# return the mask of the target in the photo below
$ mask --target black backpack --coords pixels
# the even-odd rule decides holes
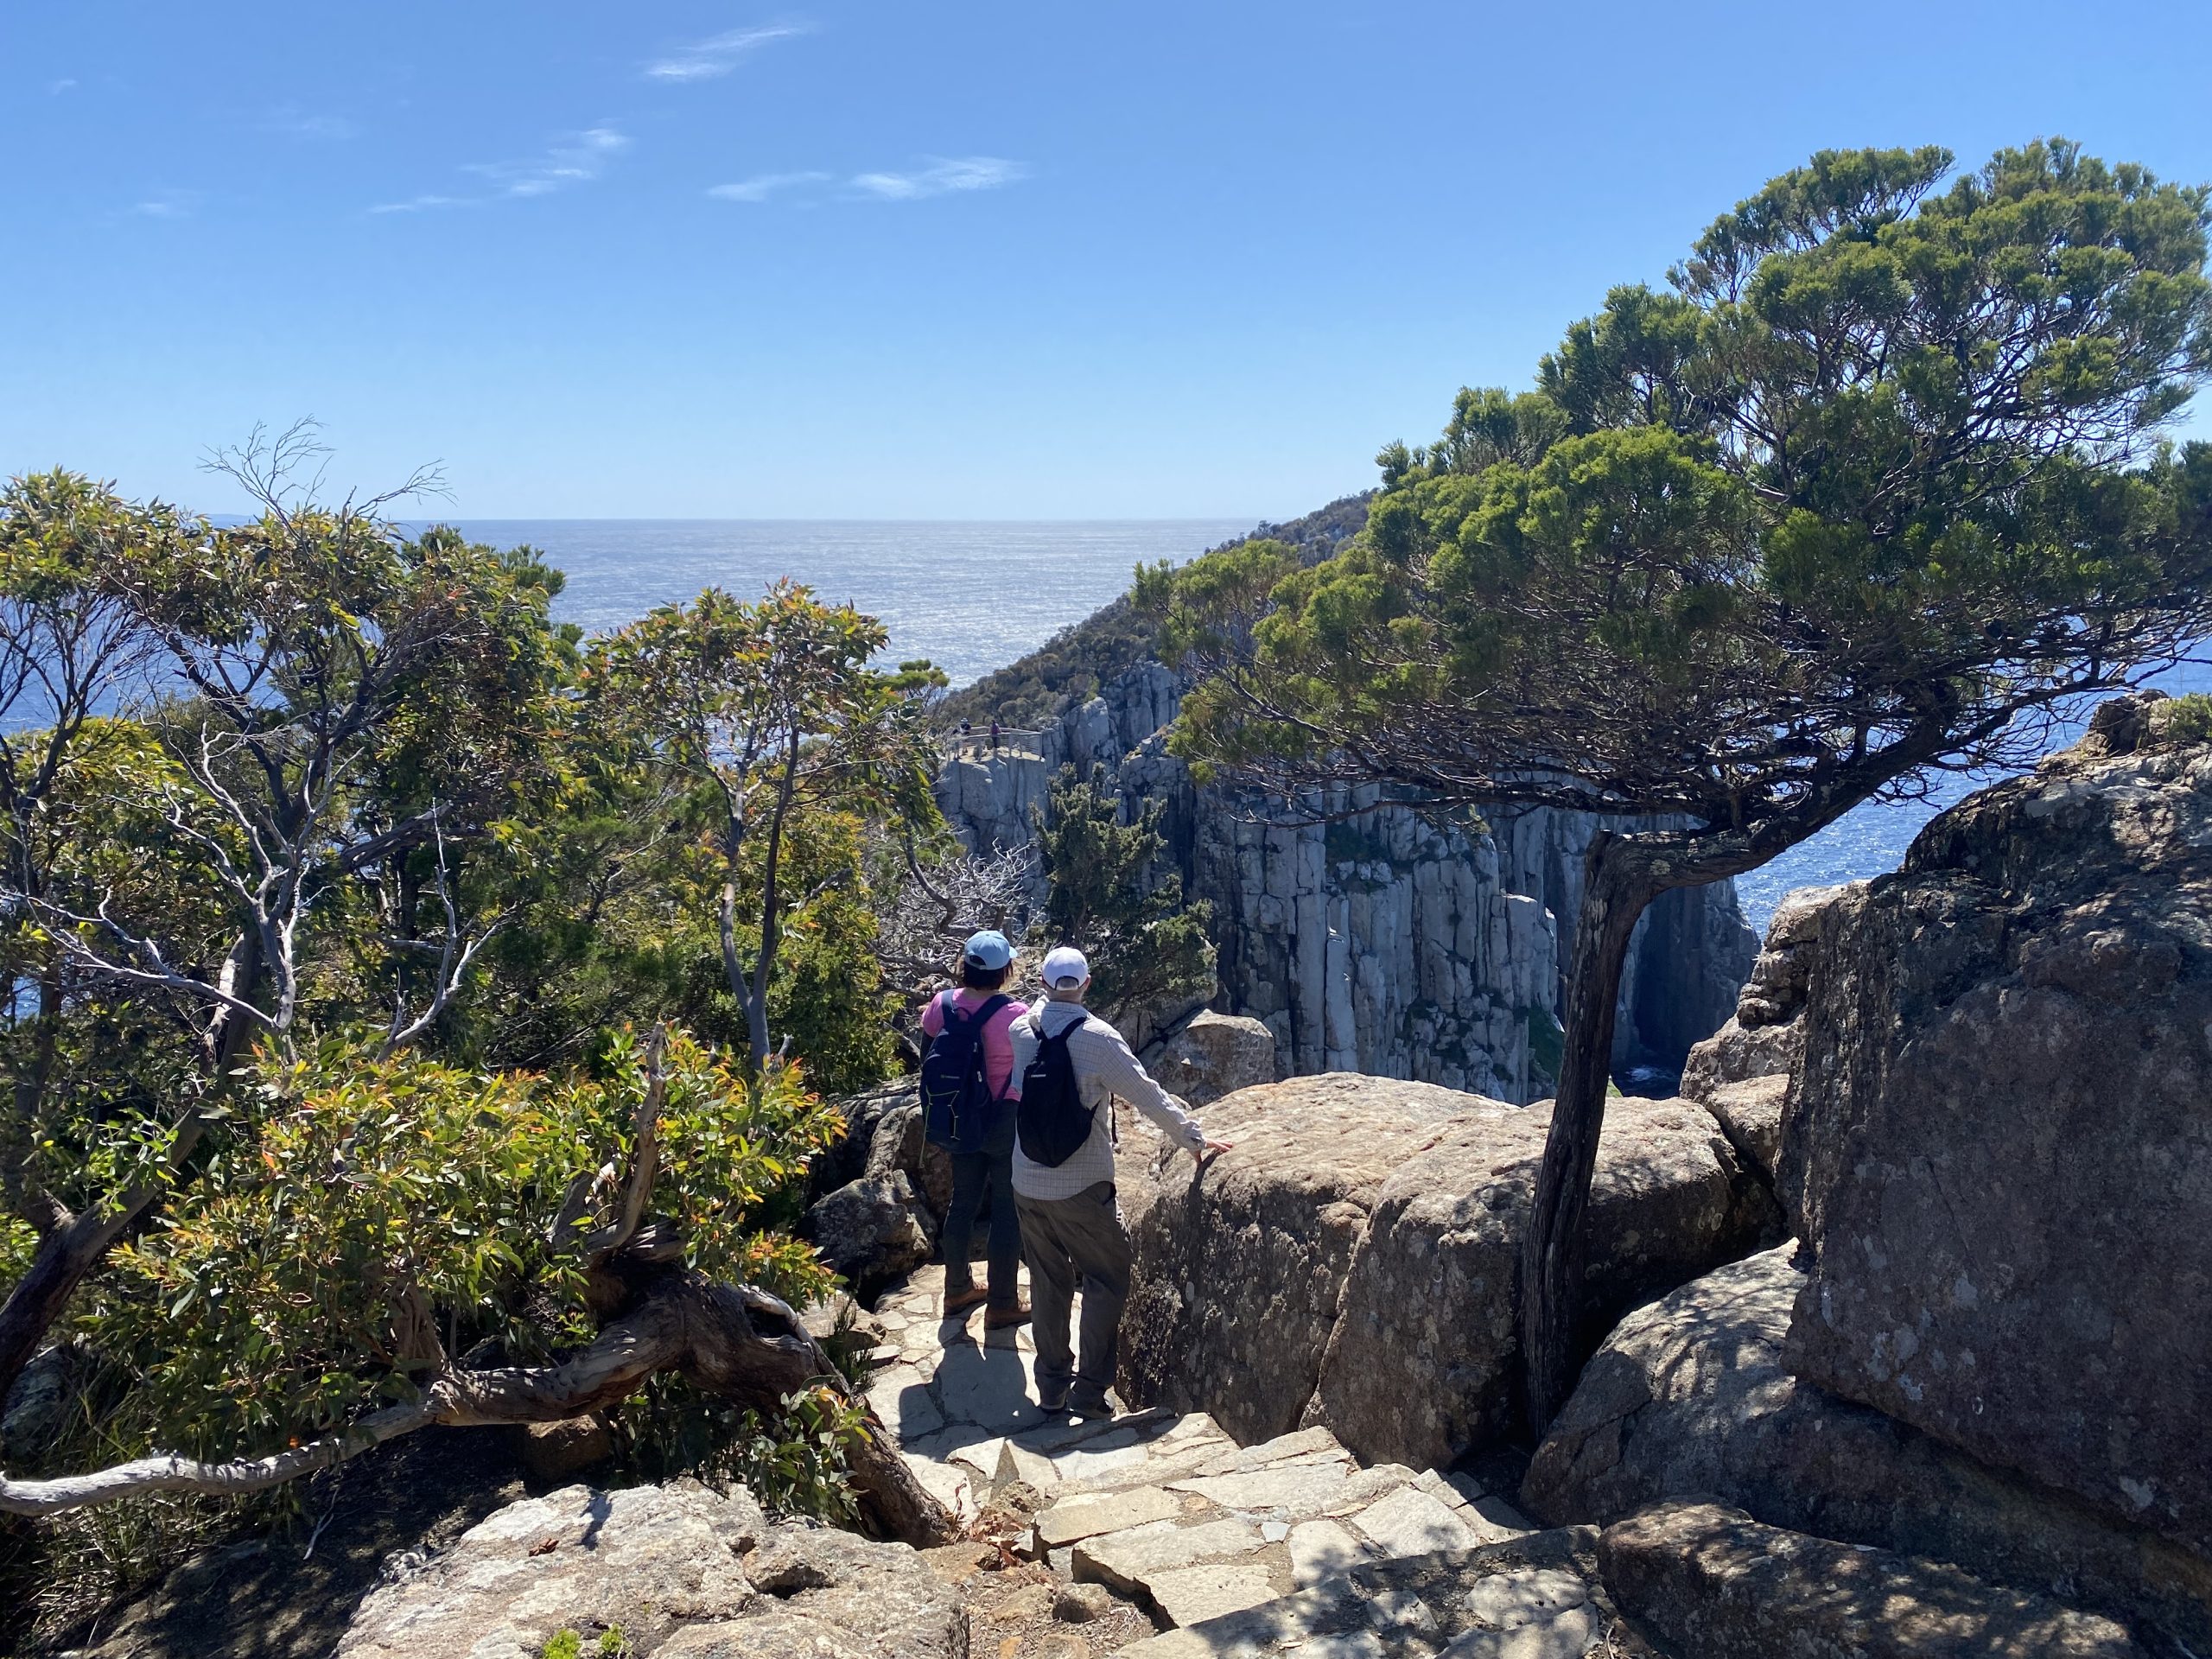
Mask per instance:
[[[995,995],[972,1011],[962,1010],[955,1001],[956,992],[947,991],[941,1001],[942,1027],[924,1058],[920,1070],[920,1095],[925,1111],[925,1135],[930,1143],[957,1154],[983,1151],[992,1127],[1001,1120],[1002,1103],[992,1094],[986,1077],[983,1033],[989,1020],[1014,1000],[1003,995]]]
[[[1018,1138],[1027,1160],[1040,1166],[1058,1166],[1090,1140],[1096,1108],[1084,1105],[1068,1046],[1069,1038],[1084,1021],[1073,1020],[1058,1035],[1046,1035],[1041,1017],[1036,1017],[1039,1042],[1036,1054],[1023,1071],[1017,1118]]]

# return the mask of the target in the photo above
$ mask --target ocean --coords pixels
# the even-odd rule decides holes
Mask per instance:
[[[748,597],[786,575],[880,618],[890,631],[893,658],[929,658],[960,685],[1016,659],[1125,591],[1137,563],[1181,560],[1252,530],[1249,519],[1108,521],[885,521],[477,520],[457,524],[474,539],[500,545],[531,544],[568,576],[556,613],[595,632],[619,626],[657,605],[689,598],[710,583]],[[1867,877],[1896,868],[1915,834],[1936,813],[1971,791],[1980,780],[1948,778],[1924,801],[1868,804],[1736,884],[1748,920],[1763,932],[1778,899],[1793,888]],[[2168,690],[2208,690],[2212,681],[2201,669],[2177,675]]]

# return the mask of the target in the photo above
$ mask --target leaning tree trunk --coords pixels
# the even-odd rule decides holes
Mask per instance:
[[[41,1480],[0,1479],[0,1513],[48,1514],[157,1491],[240,1494],[279,1485],[427,1426],[466,1427],[561,1421],[620,1404],[657,1372],[677,1372],[706,1391],[772,1417],[787,1397],[814,1387],[851,1392],[789,1306],[767,1294],[664,1264],[668,1243],[647,1229],[623,1253],[594,1269],[595,1290],[627,1303],[586,1349],[562,1363],[543,1367],[444,1370],[411,1402],[384,1409],[332,1435],[265,1458],[211,1463],[162,1454],[82,1475]],[[860,1443],[850,1450],[850,1469],[864,1523],[870,1531],[922,1547],[952,1541],[960,1535],[957,1520],[917,1480],[886,1427],[870,1413]]]
[[[1586,1246],[1583,1227],[1610,1082],[1611,1054],[1624,960],[1636,925],[1657,894],[1670,885],[1648,851],[1629,837],[1601,830],[1591,842],[1569,964],[1561,1074],[1522,1249],[1521,1325],[1528,1415],[1541,1437],[1571,1390]]]

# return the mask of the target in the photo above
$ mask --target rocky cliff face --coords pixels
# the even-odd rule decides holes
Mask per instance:
[[[1557,1074],[1562,952],[1580,904],[1583,857],[1595,820],[1549,810],[1522,812],[1484,826],[1436,823],[1364,791],[1335,792],[1290,805],[1249,791],[1198,787],[1160,737],[1180,703],[1178,677],[1157,662],[1142,662],[1007,752],[952,759],[938,779],[938,798],[949,820],[979,849],[1021,844],[1060,765],[1103,766],[1130,807],[1162,799],[1169,859],[1189,893],[1214,906],[1224,1007],[1262,1020],[1274,1033],[1283,1075],[1349,1071],[1419,1080],[1522,1103],[1548,1094]],[[1668,894],[1645,919],[1631,952],[1616,1052],[1616,1066],[1676,1071],[1689,1046],[1727,1019],[1757,947],[1729,884]]]

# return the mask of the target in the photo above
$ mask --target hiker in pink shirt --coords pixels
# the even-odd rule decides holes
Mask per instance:
[[[1020,1325],[1030,1314],[1017,1286],[1022,1244],[1011,1184],[1011,1161],[1016,1131],[1012,1027],[1026,1005],[1002,992],[1013,972],[1013,948],[1001,932],[986,930],[968,939],[958,968],[959,988],[934,996],[922,1012],[920,1024],[931,1042],[923,1069],[925,1120],[930,1140],[946,1149],[952,1166],[953,1188],[940,1235],[946,1277],[943,1315],[950,1319],[988,1300],[987,1327]],[[991,1211],[987,1243],[987,1288],[973,1285],[969,1249],[978,1213],[987,1201]],[[969,1017],[947,1020],[948,1004],[958,1016],[973,1016],[997,1001],[976,1040]],[[950,1023],[966,1044],[940,1042]]]

